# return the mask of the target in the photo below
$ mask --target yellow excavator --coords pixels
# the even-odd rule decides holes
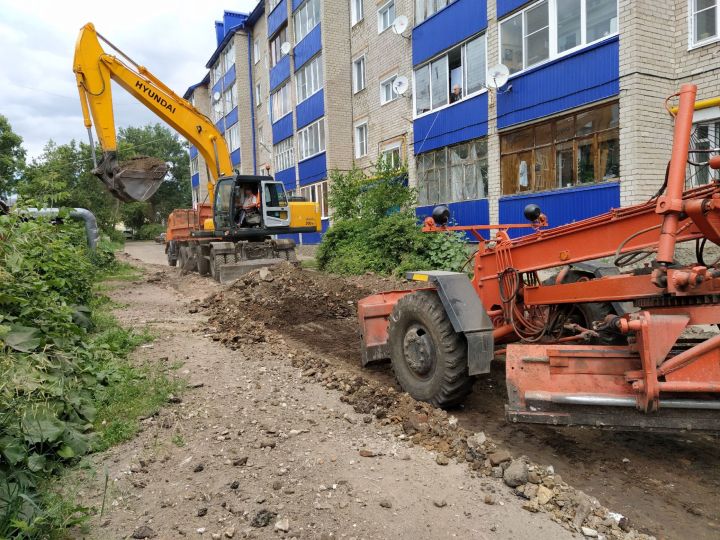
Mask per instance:
[[[103,155],[93,171],[116,198],[126,202],[147,200],[156,192],[167,174],[167,166],[161,159],[141,158],[122,162],[118,161],[111,86],[113,80],[195,146],[208,165],[208,203],[197,204],[197,208],[174,210],[169,217],[165,243],[168,262],[171,266],[180,265],[183,270],[209,274],[218,281],[229,281],[252,269],[276,263],[283,260],[295,260],[295,242],[289,239],[276,239],[277,235],[321,231],[320,209],[316,203],[289,200],[283,184],[269,176],[241,175],[233,167],[225,140],[212,121],[187,101],[180,97],[142,66],[135,62],[95,30],[93,24],[89,23],[81,28],[76,44],[73,68],[76,77],[84,121],[94,153],[92,133],[93,120]],[[100,40],[115,51],[117,56],[104,52]]]

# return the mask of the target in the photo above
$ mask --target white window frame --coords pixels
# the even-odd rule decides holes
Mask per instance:
[[[715,23],[716,35],[700,41],[694,41],[695,31],[695,14],[699,12],[695,8],[696,0],[688,0],[688,50],[692,50],[698,48],[720,41],[720,0],[715,0]],[[705,9],[713,9],[711,7]]]
[[[191,176],[195,176],[194,175],[199,173],[199,156],[196,155],[195,157],[190,160],[190,168]]]
[[[415,5],[415,13],[416,17],[415,24],[416,26],[420,24],[426,20],[432,17],[439,12],[445,9],[455,2],[455,0],[446,0],[446,4],[437,8],[436,0],[416,0]],[[418,9],[418,2],[422,3],[424,8],[432,6],[430,10],[426,9],[423,9],[422,12]],[[427,12],[433,10],[431,14]]]
[[[296,193],[303,197],[307,201],[316,203],[319,205],[321,213],[321,219],[328,219],[329,215],[329,207],[327,213],[325,209],[325,192],[329,193],[329,185],[327,179],[319,182],[305,186],[302,186],[297,189]]]
[[[326,147],[325,120],[324,117],[297,131],[298,145],[298,162],[304,161],[325,152]],[[314,132],[317,132],[318,136],[318,151],[311,154],[308,153],[308,148],[310,141],[310,137],[312,137]]]
[[[258,63],[260,59],[260,38],[256,38],[254,41],[253,46],[253,57],[254,65]]]
[[[235,64],[235,46],[234,41],[231,41],[223,51],[222,55],[223,69],[223,74],[227,73],[231,67]]]
[[[295,167],[295,160],[294,137],[289,137],[273,146],[273,160],[276,171],[283,171]]]
[[[223,79],[224,73],[222,65],[222,55],[221,54],[216,63],[211,69],[211,88],[215,86],[217,83]]]
[[[557,0],[539,0],[499,20],[497,25],[498,31],[498,58],[502,59],[502,24],[519,15],[521,17],[522,27],[523,68],[509,76],[513,78],[527,71],[571,54],[579,50],[589,47],[606,40],[611,39],[619,35],[619,19],[620,15],[619,0],[616,3],[616,16],[618,28],[611,34],[586,43],[587,27],[587,3],[593,0],[581,0],[581,37],[580,44],[572,48],[559,53],[557,51],[557,32],[558,28],[557,17]],[[526,56],[525,39],[527,34],[526,29],[526,13],[544,2],[548,2],[549,17],[548,21],[549,25],[549,47],[548,58],[530,66],[526,66]]]
[[[224,137],[229,151],[232,152],[240,148],[240,143],[239,122],[237,122],[227,128],[224,134]]]
[[[483,85],[479,90],[469,94],[466,93],[467,73],[466,46],[477,39],[485,39],[485,64],[486,70],[488,65],[488,42],[486,33],[482,33],[472,37],[434,57],[423,63],[420,67],[413,69],[412,73],[413,95],[413,117],[417,118],[434,113],[462,102],[467,99],[470,99],[487,92],[487,87]],[[458,48],[461,47],[462,75],[463,94],[461,99],[453,103],[450,103],[449,94],[452,90],[449,85],[449,78],[448,81],[448,103],[432,109],[432,77],[430,77],[430,109],[424,113],[418,114],[416,98],[417,94],[415,76],[417,70],[428,68],[434,62],[444,57],[446,62],[449,52]],[[450,76],[448,67],[448,78]]]
[[[297,102],[298,104],[308,99],[324,88],[323,59],[322,54],[319,54],[300,68],[295,74]],[[304,82],[307,90],[301,92],[301,84]]]
[[[234,83],[227,87],[222,94],[222,100],[224,108],[224,115],[228,114],[237,107],[237,88]]]
[[[396,73],[391,76],[385,79],[380,82],[380,99],[381,105],[384,105],[393,102],[399,98],[399,94],[396,93],[393,86],[394,81],[398,78],[398,73]],[[385,86],[389,84],[391,96],[392,97],[388,100],[385,99]]]
[[[281,1],[282,0],[268,0],[268,13],[271,13],[275,8]]]
[[[320,0],[305,0],[299,9],[298,8],[293,16],[293,22],[295,34],[295,44],[299,43],[305,37],[320,23],[321,14],[320,9]],[[313,21],[310,16],[314,17],[318,17]]]
[[[366,55],[364,54],[353,60],[352,65],[352,78],[353,94],[357,94],[366,88]],[[362,68],[361,72],[362,76],[362,80],[363,81],[358,81],[356,67],[360,63],[362,64]],[[363,84],[360,87],[360,82]]]
[[[395,0],[391,0],[378,7],[377,16],[378,34],[380,34],[392,27],[394,17],[388,21],[388,25],[383,27],[385,13],[389,12],[391,8],[395,11]],[[395,12],[395,17],[397,17],[397,12]]]
[[[269,46],[270,68],[272,68],[279,64],[288,54],[282,54],[281,47],[284,42],[289,41],[289,26],[286,24],[276,32],[274,36],[270,40]],[[282,33],[284,33],[285,40],[280,39]],[[275,62],[274,52],[277,54],[277,58]]]
[[[271,122],[275,123],[289,114],[291,114],[293,108],[291,87],[290,84],[290,80],[288,80],[280,85],[276,91],[271,94],[270,104],[271,114]],[[275,100],[279,95],[283,91],[287,91],[287,110],[283,109],[276,111],[275,106]],[[274,113],[278,113],[277,117]]]
[[[257,82],[255,86],[255,94],[256,106],[258,107],[262,105],[262,87],[261,83]]]
[[[362,120],[364,121],[357,122],[354,127],[354,151],[355,159],[359,159],[367,156],[369,151],[369,125],[367,120]],[[363,137],[361,140],[360,131]]]
[[[387,157],[387,155],[397,150],[399,158],[398,156],[399,161],[397,165],[398,168],[402,166],[403,158],[403,146],[402,142],[398,141],[383,146],[380,153],[384,161]]]
[[[351,14],[351,25],[354,26],[360,22],[364,19],[364,11],[363,0],[350,0]]]

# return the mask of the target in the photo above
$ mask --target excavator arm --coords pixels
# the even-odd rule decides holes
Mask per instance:
[[[124,201],[147,200],[160,186],[167,170],[166,166],[150,163],[149,167],[140,163],[128,166],[117,162],[117,145],[110,80],[113,80],[196,147],[209,166],[208,192],[210,200],[213,200],[214,187],[218,177],[233,173],[229,152],[224,139],[211,120],[187,101],[177,95],[144,67],[137,64],[97,32],[92,24],[88,23],[82,27],[76,43],[73,70],[76,77],[84,121],[92,142],[92,129],[93,122],[103,153],[102,158],[93,171],[105,184],[115,197]],[[125,61],[104,51],[101,45],[100,39],[116,51]]]

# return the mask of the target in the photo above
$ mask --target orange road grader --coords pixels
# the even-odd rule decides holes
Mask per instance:
[[[448,208],[438,207],[424,223],[425,232],[466,231],[478,239],[471,280],[463,273],[432,271],[410,273],[407,278],[422,282],[420,288],[376,294],[360,300],[358,313],[362,336],[362,365],[389,358],[399,384],[414,397],[445,408],[460,404],[471,390],[474,376],[490,373],[491,361],[504,355],[508,400],[505,411],[510,422],[520,422],[666,430],[720,430],[720,335],[715,330],[720,321],[720,259],[707,263],[702,256],[706,242],[720,245],[720,183],[684,190],[697,88],[685,84],[677,95],[679,105],[671,111],[675,118],[673,147],[665,183],[657,196],[644,204],[618,209],[586,220],[548,229],[546,218],[535,204],[524,209],[530,225],[448,226]],[[686,242],[696,242],[695,262],[683,265],[677,261],[676,246]],[[509,229],[533,226],[534,233],[511,240]],[[541,279],[541,272],[558,268],[553,278]],[[709,160],[710,168],[720,169],[720,156]],[[614,265],[598,264],[596,260],[611,257]],[[702,328],[713,330],[698,338]],[[495,231],[490,240],[482,235]]]

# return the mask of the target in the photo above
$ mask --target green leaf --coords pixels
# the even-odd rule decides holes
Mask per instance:
[[[24,326],[16,324],[11,326],[10,331],[4,336],[5,345],[19,352],[29,352],[39,347],[41,342],[38,329],[36,328]]]
[[[65,423],[54,415],[45,407],[27,410],[22,419],[22,427],[25,438],[29,443],[53,442],[57,441],[63,434],[65,430]]]
[[[15,465],[23,460],[27,453],[26,447],[21,440],[10,436],[4,436],[0,441],[0,448],[2,448],[2,454],[11,465]]]
[[[64,443],[58,454],[64,457],[68,457],[60,452],[67,452],[69,448],[72,453],[71,457],[87,454],[90,448],[88,441],[88,437],[76,430],[68,428],[63,435],[63,441]]]
[[[57,454],[61,457],[65,459],[70,459],[76,456],[76,454],[74,450],[69,445],[65,444],[57,451]]]
[[[32,453],[28,458],[28,467],[31,471],[35,472],[39,472],[45,469],[46,462],[46,458],[44,455],[40,455],[36,453]]]

